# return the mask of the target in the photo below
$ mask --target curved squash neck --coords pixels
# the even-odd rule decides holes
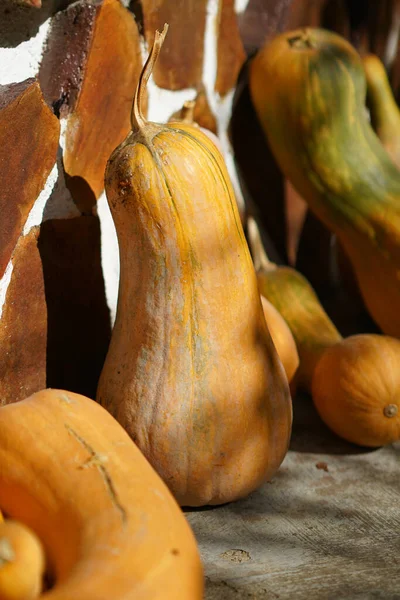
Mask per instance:
[[[289,267],[280,267],[269,260],[261,239],[259,228],[254,218],[250,216],[247,223],[247,232],[254,263],[257,273],[260,292],[271,302],[286,321],[294,337],[300,357],[300,367],[298,373],[298,384],[303,388],[309,391],[311,387],[312,378],[318,362],[325,350],[340,341],[342,337],[324,310],[310,284],[299,272]]]
[[[295,62],[295,86],[299,86],[301,98],[296,102],[297,110],[288,112],[289,122],[284,126],[296,135],[290,139],[296,145],[297,167],[292,166],[288,174],[300,193],[305,197],[315,214],[340,236],[353,235],[356,231],[362,236],[377,243],[382,222],[390,210],[391,219],[398,219],[400,225],[400,174],[370,126],[365,111],[366,82],[361,63],[356,61],[349,51],[334,47],[328,43],[320,43],[319,53],[288,51],[286,58],[288,65]],[[307,178],[297,176],[293,169],[307,173]],[[386,182],[387,194],[382,194],[382,181]],[[312,192],[306,180],[314,182]],[[322,193],[316,194],[315,189],[320,189]],[[286,69],[283,63],[280,68]]]
[[[247,220],[247,235],[254,266],[256,271],[267,271],[265,272],[274,271],[278,266],[269,259],[265,250],[258,225],[253,216],[249,216]]]
[[[387,137],[399,136],[400,128],[400,113],[392,91],[384,65],[377,56],[371,54],[364,57],[363,61],[367,82],[367,91],[368,103],[371,115],[371,120],[380,137],[383,133],[383,142]]]

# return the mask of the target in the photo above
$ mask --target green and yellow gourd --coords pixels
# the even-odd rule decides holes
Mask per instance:
[[[337,235],[353,266],[364,301],[370,314],[385,333],[400,337],[400,202],[400,174],[370,126],[365,109],[366,81],[362,60],[352,46],[338,35],[321,29],[302,29],[280,35],[262,49],[252,62],[250,70],[250,89],[254,105],[273,152],[282,170],[321,221]]]
[[[341,341],[342,337],[320,303],[314,290],[306,278],[299,272],[291,267],[278,265],[269,260],[263,245],[257,223],[253,217],[248,217],[247,224],[247,234],[257,275],[260,292],[280,313],[288,325],[295,340],[299,356],[299,364],[295,377],[297,387],[306,391],[311,391],[312,378],[317,364],[323,353],[327,348]]]
[[[97,399],[122,424],[169,487],[181,505],[219,504],[245,496],[274,474],[286,454],[291,428],[291,400],[286,376],[265,323],[255,272],[240,220],[234,194],[222,156],[213,142],[198,128],[182,122],[159,124],[146,122],[141,111],[142,95],[161,46],[164,34],[156,34],[154,46],[141,76],[133,107],[132,132],[114,152],[108,162],[105,181],[107,196],[119,240],[121,272],[116,320],[108,353],[98,386]]]
[[[389,80],[383,63],[375,54],[368,54],[363,57],[363,63],[366,75],[367,83],[367,102],[371,118],[371,123],[386,150],[396,165],[400,168],[400,112],[393,94]]]

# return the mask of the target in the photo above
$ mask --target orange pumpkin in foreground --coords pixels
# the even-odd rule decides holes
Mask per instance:
[[[55,579],[55,586],[44,596],[49,600],[158,600],[201,600],[203,592],[203,573],[195,539],[185,518],[168,489],[148,463],[124,430],[111,415],[94,401],[74,393],[49,389],[37,393],[26,400],[0,407],[0,506],[7,516],[28,526],[39,538],[44,546],[50,569]]]

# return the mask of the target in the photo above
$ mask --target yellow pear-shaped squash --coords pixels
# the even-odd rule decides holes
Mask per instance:
[[[98,386],[97,398],[123,425],[182,505],[199,505],[224,503],[247,495],[275,473],[287,451],[292,417],[288,382],[265,323],[255,273],[224,161],[216,146],[199,128],[180,122],[163,125],[147,122],[141,112],[141,100],[146,83],[164,37],[159,34],[140,79],[133,107],[132,132],[112,155],[107,166],[105,182],[107,197],[118,234],[121,270],[117,316],[108,353]]]

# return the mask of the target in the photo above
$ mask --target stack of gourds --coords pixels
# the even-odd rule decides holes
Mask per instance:
[[[294,336],[300,356],[300,365],[296,375],[299,386],[310,392],[320,416],[333,431],[351,442],[372,447],[400,440],[400,323],[400,172],[397,167],[400,143],[400,114],[391,92],[383,65],[371,54],[362,60],[354,48],[341,36],[324,30],[308,28],[280,35],[262,49],[251,64],[249,77],[252,100],[268,142],[283,173],[307,203],[310,209],[337,238],[352,267],[356,282],[369,313],[385,335],[363,333],[343,339],[323,309],[309,283],[294,269],[271,264],[262,246],[256,222],[250,218],[248,232],[258,273],[260,289],[286,320]],[[367,80],[370,111],[370,120],[366,108]]]
[[[400,295],[400,223],[399,216],[400,174],[369,125],[364,111],[365,77],[362,62],[350,45],[336,35],[312,29],[282,35],[261,51],[252,63],[250,82],[254,104],[282,171],[307,201],[311,209],[336,233],[354,268],[364,301],[386,335],[362,334],[343,340],[304,277],[293,269],[272,264],[265,253],[255,219],[248,216],[246,224],[250,252],[223,157],[211,137],[188,119],[161,124],[147,122],[143,114],[145,88],[167,32],[158,33],[139,81],[132,110],[132,132],[110,157],[105,178],[107,196],[118,234],[121,269],[117,316],[109,350],[98,386],[97,402],[63,390],[44,390],[23,401],[0,408],[0,506],[6,518],[0,524],[0,600],[30,600],[45,591],[47,599],[201,599],[204,579],[194,537],[179,507],[226,503],[245,496],[274,475],[287,452],[292,422],[291,396],[298,387],[310,391],[321,416],[335,432],[356,443],[377,446],[400,438],[400,340],[400,319],[396,304]],[[379,130],[396,156],[391,129]]]
[[[203,596],[203,574],[195,540],[179,506],[221,504],[247,495],[275,473],[287,451],[291,429],[292,413],[288,381],[265,322],[255,272],[224,161],[213,140],[197,126],[180,121],[162,125],[147,122],[142,113],[146,86],[167,30],[157,36],[139,81],[132,110],[132,132],[111,156],[105,175],[107,196],[118,233],[121,271],[117,316],[108,353],[98,387],[98,403],[64,390],[44,390],[26,400],[0,408],[0,507],[7,518],[0,536],[0,600],[28,600],[45,590],[47,599],[196,600]],[[31,555],[31,570],[25,571],[27,555]]]

